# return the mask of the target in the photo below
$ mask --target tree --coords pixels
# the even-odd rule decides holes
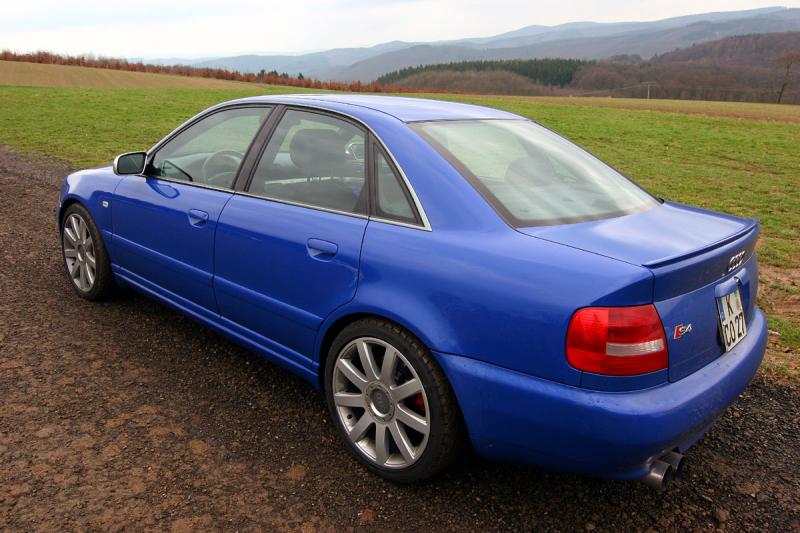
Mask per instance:
[[[791,52],[781,56],[778,60],[779,67],[784,68],[784,75],[779,89],[776,103],[780,104],[785,91],[791,80],[792,74],[791,70],[794,64],[800,64],[800,52]]]

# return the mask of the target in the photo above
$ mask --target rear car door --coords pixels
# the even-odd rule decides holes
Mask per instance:
[[[114,235],[112,246],[115,268],[131,282],[166,297],[191,311],[214,315],[218,313],[212,287],[214,238],[220,213],[232,196],[233,183],[246,152],[270,111],[269,107],[250,106],[226,108],[212,112],[191,123],[156,147],[149,157],[144,176],[125,176],[115,191],[112,219]]]
[[[215,291],[221,314],[230,327],[284,359],[305,366],[310,364],[316,330],[327,315],[353,298],[357,286],[362,239],[368,222],[369,195],[364,146],[368,135],[359,125],[346,119],[321,112],[288,108],[280,119],[253,168],[251,180],[228,203],[219,220],[215,251]]]

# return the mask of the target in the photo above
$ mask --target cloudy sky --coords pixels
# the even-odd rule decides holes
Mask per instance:
[[[45,50],[69,54],[91,53],[119,57],[197,57],[259,52],[281,53],[307,51],[337,47],[366,46],[393,40],[422,41],[493,35],[533,24],[549,25],[586,20],[605,22],[657,19],[694,13],[746,9],[776,5],[776,1],[740,0],[649,0],[643,3],[623,0],[494,0],[481,2],[470,0],[286,0],[278,2],[263,0],[12,0],[4,3],[0,27],[0,49],[23,51]],[[800,8],[800,0],[779,3]]]

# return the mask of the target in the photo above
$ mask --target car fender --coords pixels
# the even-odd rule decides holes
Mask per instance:
[[[62,185],[57,210],[57,221],[60,230],[60,223],[64,210],[72,203],[77,202],[84,206],[89,212],[101,233],[107,250],[109,250],[112,237],[112,221],[113,197],[114,191],[123,177],[114,174],[110,166],[100,168],[85,170],[73,173],[66,177]]]

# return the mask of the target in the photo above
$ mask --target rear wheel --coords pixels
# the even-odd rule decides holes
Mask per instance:
[[[428,478],[442,471],[456,458],[463,444],[463,426],[454,395],[441,370],[421,343],[404,330],[386,320],[366,319],[347,326],[333,342],[326,364],[326,397],[333,422],[346,445],[368,469],[394,482],[413,482]]]
[[[61,231],[62,254],[67,275],[73,288],[81,297],[91,300],[98,300],[108,297],[113,293],[115,286],[107,253],[100,233],[88,211],[79,204],[73,204],[67,208],[62,218]]]

